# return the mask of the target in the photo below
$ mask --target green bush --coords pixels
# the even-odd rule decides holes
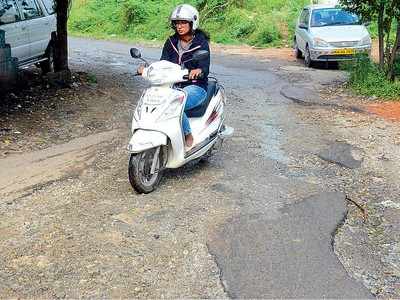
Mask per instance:
[[[282,37],[276,25],[272,24],[265,23],[260,26],[251,36],[249,40],[249,43],[254,46],[260,46],[258,47],[270,45],[271,46],[279,44],[279,40],[280,41]]]
[[[201,27],[210,33],[212,41],[220,43],[244,43],[257,46],[277,46],[288,43],[284,40],[292,39],[295,22],[301,8],[310,1],[307,0],[186,0],[184,2],[194,5],[199,9],[201,17]],[[74,0],[69,24],[71,32],[93,36],[104,37],[111,35],[125,38],[138,39],[163,40],[172,33],[168,23],[168,17],[173,7],[183,2],[182,0]]]
[[[141,0],[129,0],[122,4],[120,15],[120,20],[119,20],[121,24],[122,30],[127,30],[130,26],[135,25],[139,25],[147,20],[151,15],[147,5]]]
[[[249,20],[249,21],[241,23],[239,23],[232,27],[231,31],[230,32],[233,37],[240,38],[240,39],[245,38],[253,32],[254,32],[255,28],[255,26],[253,22]]]
[[[394,73],[395,77],[400,78],[400,55],[398,55],[395,61],[394,66]]]
[[[353,62],[347,63],[342,65],[345,69],[349,71],[350,75],[349,82],[350,87],[359,93],[363,95],[370,96],[375,96],[381,98],[399,100],[400,90],[400,82],[398,81],[392,82],[387,79],[384,72],[380,70],[376,64],[371,61],[368,57],[364,56],[360,56]]]
[[[115,26],[120,23],[120,17],[118,12],[120,1],[116,0],[89,0],[85,6],[78,2],[78,9],[73,9],[69,21],[69,25],[72,32],[91,33],[101,33],[102,35],[117,34],[119,26]]]
[[[234,39],[238,39],[242,40],[249,36],[249,35],[255,31],[256,25],[253,18],[246,13],[246,11],[239,9],[233,9],[227,14],[225,23],[227,27],[225,31]]]
[[[96,17],[91,14],[88,14],[84,16],[80,16],[79,18],[73,19],[69,21],[69,25],[72,31],[75,31],[83,33],[87,33],[92,31],[91,28],[93,28],[97,22]]]

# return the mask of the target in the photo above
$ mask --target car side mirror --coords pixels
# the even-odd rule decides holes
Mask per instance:
[[[299,28],[303,29],[308,30],[308,26],[306,24],[302,23],[300,25],[299,23]]]
[[[140,59],[141,57],[141,53],[139,49],[135,48],[131,48],[130,51],[130,56],[131,54],[132,58],[135,58]]]

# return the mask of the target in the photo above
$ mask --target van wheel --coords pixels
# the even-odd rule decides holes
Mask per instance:
[[[41,69],[43,74],[46,74],[50,72],[54,72],[54,49],[52,45],[49,45],[46,51],[45,58],[47,58],[47,60],[40,62],[40,67]]]

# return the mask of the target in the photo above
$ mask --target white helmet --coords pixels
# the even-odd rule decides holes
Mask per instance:
[[[195,30],[199,27],[199,14],[198,10],[194,7],[190,5],[186,4],[183,4],[176,7],[171,14],[170,19],[171,23],[173,23],[173,21],[179,21],[179,20],[183,21],[187,21],[192,23],[192,29]]]

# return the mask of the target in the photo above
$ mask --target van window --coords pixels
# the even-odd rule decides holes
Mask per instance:
[[[25,20],[36,18],[42,16],[43,14],[41,10],[35,0],[17,0],[18,5],[23,16]]]
[[[55,12],[55,4],[53,0],[44,0],[42,1],[45,7],[47,12],[49,13],[47,14],[54,14]]]
[[[20,21],[21,19],[14,0],[0,0],[0,25],[8,24]]]

